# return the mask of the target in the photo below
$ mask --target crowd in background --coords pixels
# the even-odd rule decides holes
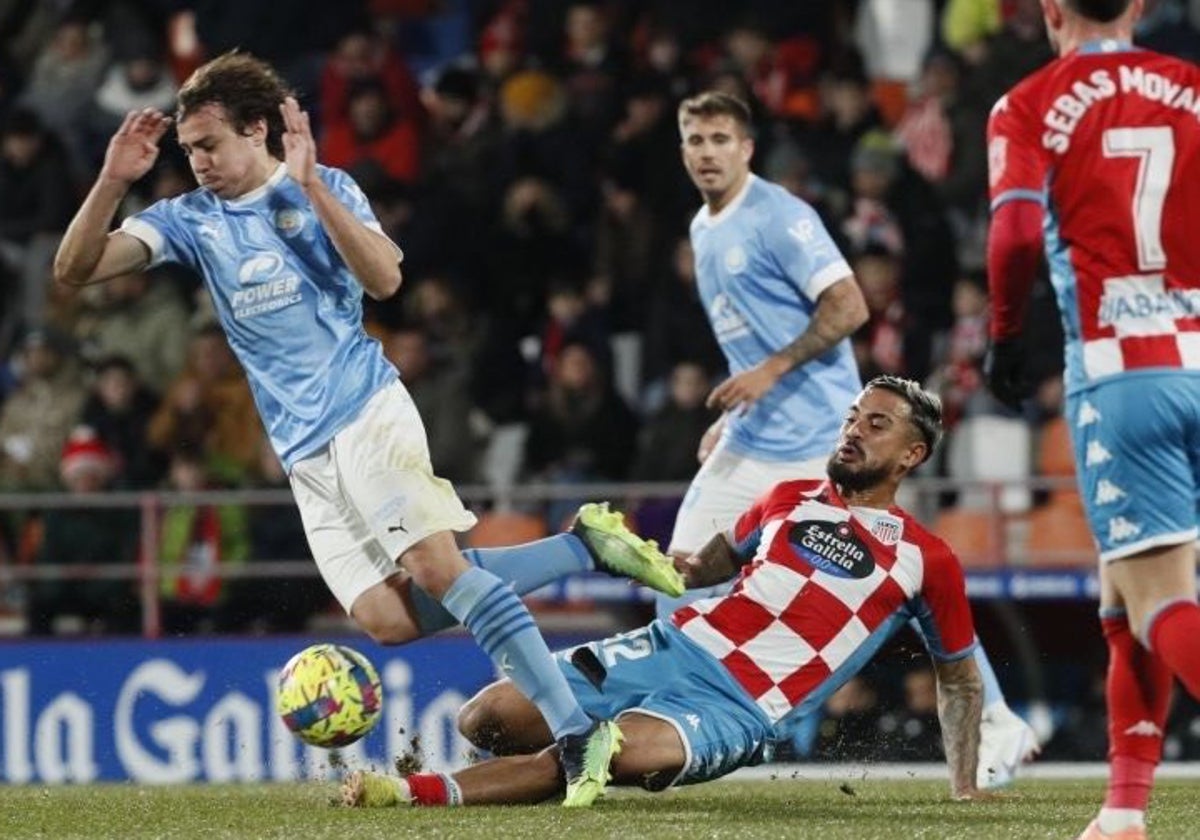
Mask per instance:
[[[398,367],[424,418],[436,471],[457,484],[493,480],[483,461],[499,430],[520,429],[516,481],[688,481],[700,436],[713,418],[703,397],[726,373],[696,290],[687,228],[700,202],[680,163],[676,107],[681,98],[714,87],[749,101],[757,125],[754,169],[815,206],[854,268],[871,314],[853,341],[862,376],[891,372],[922,380],[943,395],[950,429],[970,417],[1004,413],[984,390],[980,369],[987,342],[984,246],[987,216],[985,125],[992,103],[1015,82],[1050,59],[1038,0],[838,0],[784,3],[765,0],[292,0],[286,3],[206,0],[0,0],[0,492],[286,487],[286,479],[263,434],[247,385],[196,275],[170,264],[76,292],[50,282],[50,264],[59,238],[98,169],[109,137],[129,109],[152,107],[171,112],[179,84],[204,60],[236,47],[274,63],[312,116],[322,163],[348,170],[366,193],[386,233],[404,248],[404,287],[392,300],[366,302],[368,328]],[[171,508],[162,515],[158,561],[182,570],[162,584],[167,631],[297,629],[330,601],[317,579],[269,584],[225,585],[213,570],[221,565],[306,557],[303,534],[293,510],[231,506]],[[136,513],[82,507],[29,516],[0,511],[0,562],[46,564],[135,562],[139,551]],[[129,580],[30,583],[23,595],[28,633],[62,631],[64,615],[98,631],[136,632],[139,606]],[[1034,430],[1060,412],[1060,345],[1054,300],[1043,282],[1032,307],[1039,391],[1023,419]],[[1200,56],[1199,2],[1147,0],[1139,41],[1194,60]],[[868,684],[844,689],[844,726],[921,729],[934,719],[931,689],[912,677],[909,720],[884,721]],[[120,216],[196,187],[185,159],[169,135],[154,171],[136,186]],[[563,510],[544,511],[551,530],[561,525]],[[827,724],[815,741],[839,737]]]

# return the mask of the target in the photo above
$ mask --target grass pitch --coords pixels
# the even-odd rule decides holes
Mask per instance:
[[[287,838],[455,838],[619,838],[623,840],[686,838],[865,840],[1036,838],[1073,838],[1094,814],[1103,796],[1103,782],[1027,780],[997,802],[950,803],[944,782],[865,780],[850,782],[779,779],[759,782],[720,782],[656,795],[616,790],[589,811],[566,811],[554,805],[495,808],[351,810],[332,806],[333,784],[293,784],[157,787],[112,784],[77,787],[0,787],[0,837],[7,838]],[[1165,780],[1157,785],[1151,812],[1151,836],[1157,840],[1200,838],[1200,782]]]

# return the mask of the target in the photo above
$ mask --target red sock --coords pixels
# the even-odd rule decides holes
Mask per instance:
[[[448,775],[432,773],[408,775],[405,779],[408,784],[412,797],[413,804],[419,806],[435,806],[458,805],[462,804],[461,792],[457,783]]]
[[[1192,601],[1181,600],[1167,605],[1154,616],[1147,633],[1150,647],[1167,665],[1193,698],[1200,700],[1200,648],[1195,645],[1200,637],[1200,605]]]
[[[1152,787],[1154,771],[1160,759],[1171,688],[1171,673],[1162,660],[1141,646],[1131,633],[1126,615],[1103,617],[1101,622],[1110,655],[1106,683],[1110,745],[1109,752],[1110,774],[1105,807],[1145,811]]]

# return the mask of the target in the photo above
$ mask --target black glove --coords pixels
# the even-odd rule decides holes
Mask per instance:
[[[990,390],[997,400],[1014,410],[1020,410],[1022,401],[1032,395],[1032,388],[1026,375],[1024,350],[1019,339],[994,341],[984,361],[984,372]]]

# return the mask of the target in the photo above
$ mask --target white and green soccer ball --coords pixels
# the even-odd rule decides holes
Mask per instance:
[[[349,745],[366,735],[378,721],[382,707],[382,687],[376,671],[367,658],[349,647],[333,644],[317,644],[304,649],[291,658],[280,673],[275,708],[290,730],[306,743],[319,747],[332,748]]]

